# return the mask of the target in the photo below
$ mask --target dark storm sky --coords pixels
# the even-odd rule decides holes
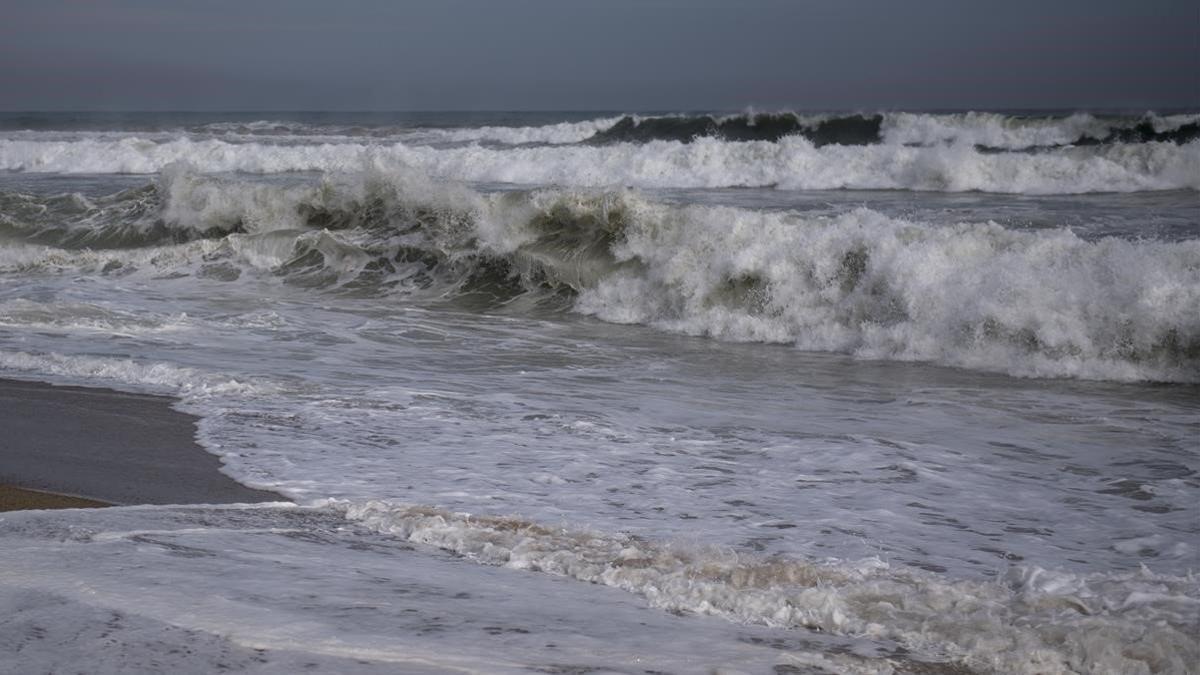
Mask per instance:
[[[213,110],[623,109],[852,108],[1163,108],[1200,106],[1200,2],[1185,0],[605,0],[0,0],[0,109]]]

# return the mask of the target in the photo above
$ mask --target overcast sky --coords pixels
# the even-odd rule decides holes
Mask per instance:
[[[203,110],[566,110],[740,109],[744,107],[818,109],[945,108],[1159,108],[1200,106],[1200,2],[1191,0],[521,0],[0,0],[0,109]]]

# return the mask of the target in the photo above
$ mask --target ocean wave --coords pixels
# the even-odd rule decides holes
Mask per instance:
[[[938,115],[911,113],[890,113],[884,116],[881,133],[882,143],[912,145],[967,144],[989,149],[1020,150],[1082,144],[1167,142],[1181,144],[1200,138],[1200,115],[1178,115],[1160,116],[1149,114],[1140,118],[1112,118],[1080,113],[1064,117],[1014,116],[999,113],[970,112],[966,113]]]
[[[577,143],[590,139],[624,119],[616,116],[615,118],[600,118],[578,122],[567,122],[538,126],[499,126],[465,127],[441,129],[422,129],[421,132],[428,136],[439,140],[457,142],[488,141],[513,145],[536,144],[568,144]]]
[[[1012,230],[990,222],[935,225],[890,217],[864,207],[831,216],[656,203],[631,192],[540,190],[483,195],[399,169],[331,178],[316,185],[285,186],[207,177],[175,167],[152,189],[122,192],[144,212],[139,221],[116,216],[106,225],[63,195],[46,199],[79,216],[95,235],[83,239],[68,216],[54,229],[8,222],[10,237],[26,232],[40,243],[0,246],[0,271],[65,269],[103,274],[185,274],[232,282],[248,271],[303,287],[494,304],[532,296],[611,322],[648,324],[665,330],[735,341],[773,342],[873,359],[921,361],[1022,376],[1191,382],[1200,380],[1200,241],[1082,240],[1068,229]],[[121,198],[104,207],[122,215]],[[115,248],[95,248],[88,241],[107,241]]]
[[[583,142],[620,121],[621,117],[602,117],[575,122],[564,122],[534,126],[500,125],[436,127],[389,124],[372,125],[312,124],[274,120],[263,120],[244,122],[216,122],[188,127],[184,131],[193,134],[252,140],[258,137],[275,137],[287,141],[334,141],[340,139],[384,139],[403,140],[410,143],[454,143],[487,142],[512,145],[537,144],[567,144]]]
[[[979,113],[935,114],[898,112],[843,115],[804,115],[790,112],[770,113],[748,113],[727,116],[703,115],[625,116],[587,140],[592,143],[645,142],[660,140],[688,142],[707,136],[730,141],[776,141],[789,136],[803,136],[816,146],[884,144],[922,146],[945,144],[965,144],[988,150],[1024,150],[1073,145],[1164,142],[1183,144],[1200,138],[1200,115],[1184,115],[1129,117],[1099,117],[1084,113],[1067,116],[1017,116],[998,113]]]
[[[1122,574],[1078,575],[1033,568],[1015,568],[998,581],[951,580],[929,573],[895,569],[882,560],[816,562],[781,558],[759,559],[729,551],[661,544],[639,537],[550,527],[514,518],[483,516],[383,501],[351,502],[332,500],[326,504],[375,531],[455,552],[480,563],[548,573],[618,588],[643,596],[652,606],[669,611],[712,615],[739,622],[890,640],[926,655],[934,655],[987,671],[1011,673],[1185,672],[1200,656],[1193,636],[1200,625],[1200,588],[1194,578],[1158,575],[1145,571]]]
[[[1024,151],[1078,145],[1163,142],[1183,144],[1200,138],[1200,113],[1123,115],[1080,112],[1072,114],[1016,114],[993,112],[929,113],[890,111],[842,113],[760,112],[749,111],[734,114],[698,113],[605,115],[586,119],[520,125],[522,115],[477,116],[482,125],[472,126],[474,119],[465,116],[452,126],[430,125],[425,120],[385,114],[322,119],[268,119],[232,121],[204,121],[195,115],[157,117],[142,115],[111,117],[18,115],[0,119],[3,135],[9,139],[50,140],[57,138],[132,136],[162,140],[181,137],[284,144],[400,141],[412,144],[482,143],[499,145],[643,143],[657,141],[690,142],[701,137],[732,141],[776,141],[789,136],[803,136],[816,146],[878,144],[924,146],[964,144],[992,151]]]
[[[185,127],[186,130],[197,133],[246,135],[305,135],[320,132],[331,132],[341,135],[352,131],[354,127],[328,125],[324,126],[308,124],[283,120],[255,120],[238,122],[213,122]]]
[[[1077,112],[1071,114],[978,112],[925,113],[896,110],[864,110],[842,113],[814,113],[783,109],[775,112],[602,114],[598,117],[556,121],[551,114],[524,115],[517,113],[446,115],[371,113],[282,115],[276,118],[252,119],[222,119],[216,115],[200,113],[160,114],[123,114],[19,113],[0,116],[0,129],[6,132],[137,133],[185,133],[202,136],[380,138],[429,135],[457,141],[492,141],[500,143],[577,143],[591,139],[606,142],[688,141],[697,136],[713,136],[731,139],[776,139],[796,133],[813,136],[820,128],[864,131],[841,139],[836,135],[827,138],[831,143],[907,143],[923,145],[943,143],[969,143],[991,148],[1015,149],[1086,142],[1188,142],[1200,134],[1200,113],[1124,114]],[[527,124],[535,119],[544,120],[541,124]]]
[[[203,172],[239,172],[260,174],[302,171],[346,171],[401,165],[444,179],[522,184],[603,187],[616,185],[645,188],[773,187],[792,190],[883,189],[952,192],[974,191],[1026,194],[1055,194],[1200,189],[1200,142],[1119,144],[1062,148],[1036,153],[991,153],[962,144],[919,147],[904,145],[816,145],[801,136],[789,136],[777,141],[732,142],[703,137],[692,142],[658,141],[643,144],[526,146],[502,148],[472,145],[444,148],[400,143],[378,144],[353,143],[285,145],[180,139],[158,142],[137,138],[60,141],[0,140],[0,170],[32,172],[153,174],[181,161]]]
[[[639,143],[661,140],[688,142],[703,136],[733,141],[775,140],[794,135],[803,136],[819,147],[827,144],[859,145],[880,143],[909,145],[968,144],[991,150],[1023,150],[1080,144],[1168,142],[1183,143],[1200,138],[1200,114],[1157,115],[1151,112],[1141,116],[1077,113],[1070,115],[1018,115],[990,112],[941,113],[886,112],[842,114],[820,114],[789,112],[756,113],[751,111],[738,114],[702,114],[630,115],[530,126],[495,125],[450,127],[409,126],[394,124],[357,125],[337,124],[310,124],[280,120],[210,123],[180,128],[188,133],[251,139],[255,137],[292,137],[299,139],[373,138],[420,139],[430,142],[491,142],[500,144]],[[169,131],[161,128],[147,128],[152,131]]]
[[[927,361],[1025,376],[1071,376],[1097,379],[1195,381],[1200,377],[1200,317],[1188,308],[1200,305],[1200,241],[1175,242],[1083,241],[1068,230],[1013,231],[991,223],[965,223],[950,227],[931,227],[860,209],[828,219],[707,207],[674,209],[643,205],[612,251],[616,261],[626,266],[580,294],[575,309],[611,321],[637,323],[728,340],[790,343],[805,349],[850,353],[863,358]]]
[[[571,122],[561,122],[538,125],[490,124],[479,126],[428,126],[417,124],[367,122],[305,122],[277,119],[183,123],[159,119],[100,119],[90,128],[86,118],[65,120],[55,118],[43,119],[32,117],[0,119],[1,132],[5,137],[39,140],[75,139],[88,137],[117,138],[136,136],[161,140],[185,137],[197,139],[212,138],[223,140],[293,143],[314,142],[336,142],[392,139],[418,143],[445,143],[490,142],[498,144],[566,144],[584,141],[621,120],[620,116],[600,117]]]
[[[831,144],[846,145],[866,145],[881,142],[880,131],[883,115],[869,115],[804,117],[791,113],[760,114],[748,113],[743,115],[723,116],[706,115],[646,117],[626,116],[588,138],[589,142],[600,144],[630,142],[641,143],[663,140],[687,143],[702,137],[713,137],[731,141],[777,141],[787,136],[802,136],[818,147]]]

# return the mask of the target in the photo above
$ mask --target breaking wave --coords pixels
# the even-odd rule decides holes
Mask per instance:
[[[861,112],[850,114],[821,114],[786,111],[763,113],[749,111],[737,114],[629,114],[526,125],[504,123],[529,120],[518,115],[501,114],[434,118],[418,114],[348,114],[335,120],[324,114],[300,113],[273,119],[214,119],[201,113],[96,115],[19,113],[0,115],[0,128],[10,137],[136,134],[158,138],[185,135],[202,139],[296,142],[395,140],[414,143],[457,143],[478,142],[504,145],[644,143],[659,140],[686,142],[705,137],[734,141],[776,141],[789,136],[803,136],[817,146],[879,144],[915,145],[966,144],[989,150],[1017,151],[1073,145],[1165,142],[1183,144],[1200,138],[1200,114],[1130,115],[1079,113],[1057,114]]]
[[[837,215],[753,211],[729,207],[667,205],[624,191],[537,190],[486,195],[396,168],[327,178],[319,183],[289,186],[201,175],[173,166],[155,184],[102,198],[8,194],[0,231],[0,272],[66,271],[111,275],[168,273],[234,283],[244,274],[265,275],[308,289],[500,306],[521,297],[620,323],[635,323],[723,340],[773,342],[873,359],[915,360],[1023,376],[1200,382],[1200,241],[1083,240],[1068,229],[1013,230],[985,221],[945,226],[894,218],[863,207]]]
[[[1021,116],[973,112],[952,114],[892,113],[842,115],[807,115],[786,112],[765,114],[748,113],[729,116],[697,115],[672,115],[653,117],[626,116],[588,139],[592,143],[645,142],[660,140],[689,142],[706,136],[733,141],[777,141],[788,136],[803,136],[816,146],[884,144],[926,146],[942,144],[969,144],[985,150],[1026,150],[1059,146],[1163,142],[1184,144],[1200,138],[1200,116],[1190,115],[1127,117],[1099,117],[1082,113],[1069,116]]]
[[[1135,673],[1185,672],[1200,656],[1193,637],[1200,626],[1200,595],[1194,578],[1156,575],[1146,571],[1125,574],[1079,575],[1016,567],[998,581],[948,580],[933,574],[896,570],[877,558],[856,563],[820,563],[781,558],[760,559],[727,551],[665,545],[634,536],[552,528],[513,518],[481,516],[383,501],[347,502],[334,500],[327,504],[375,531],[451,551],[481,563],[543,572],[619,588],[645,597],[652,606],[671,611],[713,615],[734,621],[890,640],[927,655],[935,655],[991,672],[1022,673],[1126,672]]]
[[[441,127],[390,125],[309,124],[275,120],[265,120],[246,122],[216,122],[188,127],[186,131],[190,134],[223,138],[248,139],[275,138],[282,141],[297,141],[351,139],[383,139],[402,140],[409,143],[463,143],[478,142],[513,145],[538,144],[566,144],[583,142],[618,122],[621,118],[612,117],[534,126],[508,126],[500,125]]]
[[[830,144],[847,145],[866,145],[880,142],[881,115],[861,115],[807,119],[791,113],[769,114],[751,114],[724,117],[702,116],[624,117],[611,126],[599,131],[588,140],[594,143],[644,142],[659,140],[690,142],[699,137],[715,137],[732,141],[776,141],[786,136],[799,135],[809,140],[817,147]]]
[[[970,112],[957,114],[937,115],[909,113],[891,113],[886,115],[881,134],[884,143],[909,145],[968,144],[987,149],[1022,150],[1060,146],[1163,142],[1185,144],[1200,138],[1200,114],[1158,116],[1150,114],[1139,118],[1123,117],[1100,117],[1084,113],[1061,117],[1011,116],[998,113]]]
[[[579,122],[568,122],[539,126],[496,126],[470,127],[424,130],[434,139],[458,142],[487,141],[513,145],[532,144],[566,144],[583,142],[619,122],[622,118],[600,118]]]
[[[1024,194],[1058,194],[1200,189],[1200,141],[1180,145],[1165,142],[1104,144],[1084,147],[1069,146],[1033,153],[989,152],[968,144],[917,146],[898,144],[852,145],[818,145],[803,136],[786,136],[777,141],[733,142],[705,136],[691,142],[657,141],[641,144],[586,145],[486,146],[475,143],[457,147],[357,142],[305,144],[234,143],[216,139],[154,141],[135,137],[45,141],[22,139],[0,139],[0,170],[32,172],[152,174],[183,160],[202,172],[237,172],[261,174],[302,171],[348,171],[402,165],[443,179],[532,185],[615,186],[666,188],[770,187],[795,190],[852,189],[889,189],[952,192],[975,191]]]

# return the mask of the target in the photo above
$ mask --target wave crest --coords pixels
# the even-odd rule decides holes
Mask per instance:
[[[1200,376],[1200,241],[1082,240],[1068,229],[1012,230],[990,222],[941,226],[893,218],[863,207],[837,216],[653,203],[631,192],[540,190],[483,195],[399,169],[328,178],[317,185],[284,186],[201,176],[180,168],[165,173],[157,187],[120,193],[82,209],[70,195],[43,199],[42,205],[63,210],[27,226],[9,221],[8,232],[38,244],[0,247],[0,267],[9,271],[66,268],[105,274],[133,274],[142,269],[235,282],[243,273],[270,274],[289,284],[328,291],[407,296],[493,307],[522,297],[621,323],[636,323],[724,340],[789,343],[808,350],[849,353],[863,358],[923,361],[1024,376],[1196,382]],[[143,214],[139,221],[124,218],[134,208]]]
[[[472,143],[448,148],[406,143],[351,142],[308,144],[237,143],[220,140],[105,138],[69,140],[0,139],[0,170],[69,173],[156,173],[179,161],[208,173],[236,172],[262,174],[305,171],[338,172],[400,165],[443,179],[497,183],[594,187],[685,188],[770,187],[793,190],[886,189],[950,192],[975,191],[1024,194],[1060,194],[1200,189],[1200,140],[1179,145],[1166,142],[1101,144],[1050,148],[1036,153],[994,152],[963,143],[924,146],[892,143],[865,145],[820,142],[801,135],[786,135],[775,141],[734,142],[711,136],[694,137],[690,142],[660,140],[646,143],[573,144],[495,147]],[[834,136],[858,133],[852,130],[828,132]]]
[[[642,143],[658,140],[677,141],[687,143],[701,137],[713,137],[729,141],[777,141],[786,136],[798,135],[807,139],[817,147],[833,144],[842,145],[867,145],[880,142],[880,129],[883,119],[881,115],[860,115],[806,119],[793,113],[749,114],[721,117],[706,115],[698,116],[624,117],[611,126],[596,133],[587,141],[598,144],[631,142]]]
[[[689,142],[702,137],[712,137],[730,141],[776,141],[789,136],[802,136],[818,147],[826,145],[865,145],[882,144],[920,146],[947,144],[966,144],[987,151],[1024,151],[1075,145],[1162,143],[1184,144],[1200,138],[1200,119],[1193,115],[1126,117],[1099,117],[1084,113],[1067,116],[1031,116],[973,112],[944,114],[891,112],[887,113],[842,115],[805,115],[790,112],[768,113],[747,113],[726,116],[704,115],[625,116],[587,139],[591,143],[644,143],[659,140]]]

